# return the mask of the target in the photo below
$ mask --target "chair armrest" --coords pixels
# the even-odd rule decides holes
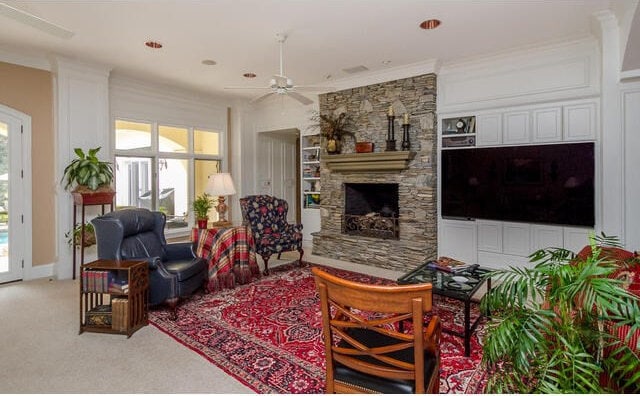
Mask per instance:
[[[302,233],[303,225],[301,224],[295,224],[287,223],[285,227],[284,232],[292,234],[295,233]]]
[[[187,259],[196,257],[193,245],[195,244],[191,242],[182,242],[178,243],[171,243],[165,245],[165,249],[167,256],[167,260],[172,260]]]

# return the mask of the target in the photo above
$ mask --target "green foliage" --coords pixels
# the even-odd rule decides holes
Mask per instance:
[[[604,324],[609,323],[615,327],[631,325],[630,335],[640,328],[640,298],[622,288],[620,280],[607,278],[617,267],[612,260],[600,257],[602,246],[619,247],[617,239],[603,234],[597,237],[593,235],[588,239],[593,253],[585,259],[579,259],[573,252],[558,248],[543,249],[532,254],[529,259],[534,265],[533,269],[515,268],[494,271],[489,274],[497,286],[481,300],[481,310],[490,309],[491,316],[483,349],[483,363],[492,374],[487,385],[487,393],[600,393],[616,391],[619,386],[623,391],[640,392],[640,357],[637,349],[630,349],[625,342],[611,335]],[[600,384],[601,373],[605,373],[618,384]]]
[[[77,157],[64,169],[63,181],[66,180],[65,189],[69,189],[75,184],[81,186],[85,186],[92,190],[96,190],[102,185],[109,185],[113,178],[113,171],[110,163],[99,160],[96,155],[99,151],[101,147],[90,149],[86,155],[81,148],[74,148]]]
[[[335,139],[340,140],[345,135],[354,136],[354,133],[350,130],[353,126],[350,118],[347,114],[343,112],[337,115],[322,114],[316,111],[311,115],[311,121],[315,122],[314,128],[320,128],[320,134],[327,139]]]
[[[76,225],[72,230],[64,234],[67,239],[67,243],[72,246],[75,238],[76,247],[82,244],[86,247],[91,246],[96,243],[95,234],[95,230],[92,223],[86,222],[84,226],[84,235],[82,235],[82,228],[81,224]]]
[[[193,208],[196,219],[204,219],[208,217],[208,213],[213,206],[214,201],[210,195],[205,193],[195,198],[193,202]]]

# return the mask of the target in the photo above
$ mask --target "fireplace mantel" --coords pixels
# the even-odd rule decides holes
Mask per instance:
[[[336,172],[369,172],[392,171],[398,171],[407,169],[409,162],[415,156],[415,152],[405,151],[390,151],[388,152],[360,153],[346,154],[340,154],[323,156],[321,160],[326,163],[330,170]]]

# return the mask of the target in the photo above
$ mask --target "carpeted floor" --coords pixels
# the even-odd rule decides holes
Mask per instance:
[[[271,275],[249,284],[211,294],[199,294],[179,307],[178,320],[171,321],[167,310],[157,310],[149,313],[152,324],[192,350],[198,353],[258,393],[324,393],[324,348],[322,343],[319,304],[314,281],[309,266],[301,268],[288,266],[282,266],[273,271]],[[441,344],[441,380],[440,389],[442,393],[481,393],[484,388],[484,373],[479,367],[481,356],[481,344],[484,328],[481,322],[472,339],[472,352],[470,358],[465,358],[462,338],[443,333]],[[434,295],[434,313],[439,315],[445,328],[461,331],[463,322],[462,303]],[[348,271],[328,268],[332,272],[343,277],[362,282],[383,284],[391,281]]]

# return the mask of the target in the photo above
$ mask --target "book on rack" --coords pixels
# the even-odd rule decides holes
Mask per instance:
[[[108,288],[108,292],[113,293],[121,293],[126,294],[129,290],[129,286],[127,280],[120,280],[116,279],[111,281]]]
[[[113,298],[111,304],[112,302],[112,329],[119,331],[128,331],[128,322],[129,318],[128,311],[128,299],[124,298]]]

